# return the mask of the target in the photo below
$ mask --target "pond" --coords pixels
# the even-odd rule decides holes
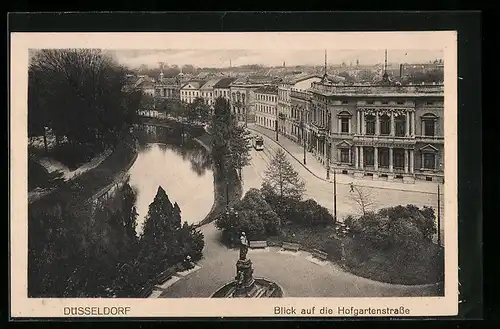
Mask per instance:
[[[186,221],[190,224],[195,224],[204,219],[211,209],[214,199],[213,173],[211,169],[211,160],[208,151],[188,136],[181,140],[177,131],[159,127],[147,126],[136,127],[135,132],[140,144],[140,150],[136,161],[129,171],[130,185],[136,190],[138,219],[137,228],[139,234],[142,230],[142,226],[150,204],[153,200],[160,185],[165,190],[171,202],[177,202],[181,210],[182,222]]]

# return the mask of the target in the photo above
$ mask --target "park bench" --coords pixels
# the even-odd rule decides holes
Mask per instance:
[[[312,255],[313,257],[323,261],[327,260],[328,256],[329,255],[325,252],[317,249],[313,249]]]
[[[168,269],[160,273],[157,277],[157,284],[160,285],[168,280],[177,272],[175,268],[168,268]]]
[[[300,245],[295,243],[285,242],[283,242],[282,246],[283,250],[290,251],[298,252],[300,249]]]
[[[259,248],[266,248],[267,246],[267,241],[263,240],[265,241],[250,241],[250,248],[254,249]]]

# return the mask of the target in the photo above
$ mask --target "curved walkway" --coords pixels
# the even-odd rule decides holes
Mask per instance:
[[[75,179],[84,173],[95,168],[101,164],[104,160],[112,154],[112,149],[108,149],[93,158],[88,162],[83,164],[75,170],[71,170],[66,166],[58,161],[47,157],[45,157],[38,159],[39,164],[42,166],[50,173],[57,171],[61,172],[65,183],[67,183],[74,179]],[[58,188],[44,189],[37,188],[33,190],[28,192],[28,202],[31,203],[37,200],[42,197],[54,192]]]
[[[275,281],[283,287],[287,297],[397,297],[432,296],[437,294],[437,285],[408,286],[383,283],[355,276],[328,262],[322,266],[307,260],[308,253],[300,251],[297,255],[279,253],[277,248],[270,247],[268,251],[249,251],[248,257],[253,261],[255,277],[265,277]],[[238,258],[238,250],[225,248],[219,241],[220,232],[216,229],[214,224],[210,223],[200,228],[205,237],[204,257],[198,264],[201,268],[195,272],[182,278],[164,290],[160,297],[167,298],[181,298],[190,297],[207,298],[220,287],[229,281],[233,280],[235,273],[235,265]]]
[[[29,204],[33,204],[40,199],[46,197],[51,197],[64,199],[68,202],[78,206],[82,206],[90,202],[104,194],[115,186],[120,181],[122,181],[125,174],[135,161],[138,154],[138,144],[136,140],[132,139],[132,145],[126,140],[122,140],[120,145],[116,147],[114,151],[101,161],[94,167],[69,180],[65,181],[60,187],[50,190],[46,193],[41,193],[37,196],[29,199]],[[124,154],[118,150],[119,146],[123,149],[130,148],[130,153]],[[121,157],[126,156],[126,162],[122,164]],[[77,198],[72,197],[76,192]]]

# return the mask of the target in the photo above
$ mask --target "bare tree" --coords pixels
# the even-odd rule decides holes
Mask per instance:
[[[349,199],[354,203],[358,210],[362,215],[366,215],[367,212],[373,211],[376,204],[371,190],[368,188],[363,188],[359,186],[355,186],[352,182],[350,185]]]

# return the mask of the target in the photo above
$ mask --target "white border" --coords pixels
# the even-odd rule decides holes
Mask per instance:
[[[453,31],[425,32],[367,32],[277,33],[80,33],[11,33],[11,106],[10,110],[11,164],[11,217],[10,221],[11,247],[11,317],[64,317],[63,306],[117,306],[130,307],[128,317],[248,317],[273,316],[274,306],[291,306],[303,308],[328,306],[332,308],[339,306],[360,308],[369,307],[404,307],[410,310],[410,316],[425,316],[456,315],[458,311],[458,300],[457,167],[457,33]],[[178,299],[38,299],[27,298],[27,95],[28,48],[58,48],[159,49],[304,49],[305,45],[310,49],[324,49],[325,43],[339,49],[443,49],[445,68],[445,168],[444,205],[446,209],[444,222],[445,258],[445,297],[381,298],[295,298],[247,300],[201,299],[190,298]]]

